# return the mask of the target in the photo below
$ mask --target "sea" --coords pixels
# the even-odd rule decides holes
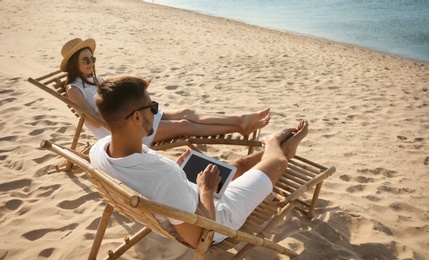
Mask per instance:
[[[422,61],[429,62],[429,0],[153,0],[148,2],[169,6],[235,20],[267,28],[336,41]]]

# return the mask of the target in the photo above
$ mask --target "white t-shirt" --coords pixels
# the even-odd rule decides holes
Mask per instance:
[[[84,83],[80,77],[79,77],[67,86],[75,87],[80,90],[84,97],[87,102],[93,111],[97,114],[99,114],[99,111],[95,103],[95,97],[97,93],[97,87],[94,83],[92,77],[86,79],[93,84]],[[142,143],[147,145],[147,147],[151,145],[153,141],[160,122],[163,114],[163,110],[159,110],[157,114],[154,117],[153,130],[154,130],[153,134],[143,139]],[[85,121],[85,125],[98,140],[110,134],[109,130],[103,127],[96,127]],[[104,81],[100,78],[96,78],[100,82]]]
[[[188,212],[195,213],[199,201],[198,186],[187,179],[186,175],[176,162],[158,154],[143,144],[143,153],[135,153],[126,157],[120,158],[111,158],[106,151],[111,141],[111,136],[107,136],[94,144],[90,151],[90,159],[92,164],[130,187],[147,198]],[[214,199],[216,214],[216,222],[237,229],[241,227],[254,208],[261,203],[272,190],[272,185],[270,179],[262,172],[256,169],[252,169],[230,183],[222,197],[219,199]],[[164,227],[171,232],[172,226],[165,222],[165,217],[156,216],[157,218]],[[213,241],[217,244],[227,237],[216,232]],[[184,223],[175,219],[168,218],[169,222],[174,225]]]

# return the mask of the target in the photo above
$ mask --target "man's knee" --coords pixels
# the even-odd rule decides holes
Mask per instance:
[[[254,163],[250,162],[246,157],[242,157],[242,158],[235,159],[231,164],[238,168],[239,169],[243,169],[241,170],[246,171],[254,166]]]

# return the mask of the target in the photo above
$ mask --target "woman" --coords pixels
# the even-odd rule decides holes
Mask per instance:
[[[143,140],[143,143],[149,146],[152,142],[156,142],[173,138],[179,136],[206,136],[238,132],[243,135],[247,135],[258,129],[263,127],[268,124],[270,119],[269,108],[255,113],[253,113],[237,116],[229,116],[217,114],[199,113],[191,109],[181,109],[165,111],[160,110],[155,116],[153,128],[155,132]],[[101,118],[98,109],[95,104],[94,97],[97,91],[97,83],[103,79],[96,77],[95,66],[96,59],[93,55],[96,45],[95,40],[91,39],[84,40],[77,38],[67,42],[63,47],[61,53],[63,57],[60,67],[62,71],[67,72],[66,91],[67,97],[72,101],[84,108],[94,111],[97,116]],[[98,123],[88,118],[85,123],[86,127],[99,139],[110,134],[109,131]]]

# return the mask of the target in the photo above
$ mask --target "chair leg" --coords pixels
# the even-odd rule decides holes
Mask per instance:
[[[113,207],[109,204],[107,204],[103,212],[101,220],[100,220],[98,228],[93,243],[88,259],[91,260],[95,260],[97,256],[103,238],[109,221],[113,211]]]
[[[114,250],[109,250],[108,255],[110,255],[104,259],[116,259],[120,257],[123,254],[130,248],[138,242],[152,231],[149,227],[144,227],[140,230],[130,238],[126,237],[124,239],[125,241],[118,247]]]
[[[215,232],[210,230],[204,229],[200,239],[200,241],[196,250],[193,260],[203,260],[208,249],[211,246],[213,238],[214,233]]]
[[[85,116],[83,113],[80,117],[74,137],[72,142],[71,149],[74,150],[76,149],[78,142],[83,126],[85,120]],[[70,171],[73,165],[72,163],[68,161],[65,167],[65,171]]]
[[[198,152],[202,153],[201,150],[200,150],[194,145],[190,142],[189,141],[186,145],[191,149]]]
[[[258,140],[260,135],[260,129],[257,130],[252,133],[252,137],[251,140]],[[248,149],[248,155],[252,154],[254,151],[255,150],[255,146],[251,145],[250,145]]]
[[[313,218],[314,214],[314,212],[317,202],[321,189],[323,182],[320,182],[320,183],[316,185],[315,189],[309,209],[307,213],[307,219],[310,220]]]

